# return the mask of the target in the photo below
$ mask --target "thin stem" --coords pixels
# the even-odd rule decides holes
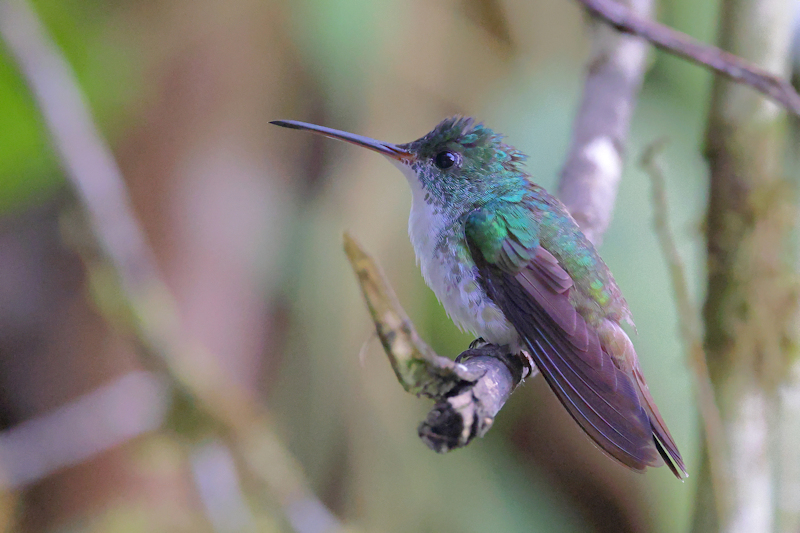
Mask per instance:
[[[578,0],[589,12],[622,32],[633,34],[642,37],[657,47],[672,54],[706,67],[721,75],[738,83],[750,86],[777,102],[796,115],[800,116],[800,97],[789,82],[735,55],[713,46],[702,43],[683,33],[654,21],[637,16],[624,6],[613,0]]]
[[[704,431],[715,501],[719,516],[724,516],[730,500],[727,490],[729,475],[727,468],[728,451],[725,442],[725,431],[716,401],[712,382],[710,377],[702,342],[702,335],[699,326],[701,319],[698,307],[692,300],[689,290],[683,260],[679,252],[670,228],[668,204],[663,170],[657,159],[666,144],[666,140],[662,138],[647,146],[640,160],[640,164],[650,177],[652,186],[652,196],[655,230],[661,250],[668,267],[675,296],[680,331],[685,350],[689,356],[689,363],[694,375],[696,395]]]

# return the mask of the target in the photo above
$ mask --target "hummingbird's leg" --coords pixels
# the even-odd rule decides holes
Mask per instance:
[[[469,344],[469,348],[470,350],[478,348],[486,345],[489,344],[483,337],[478,337]]]
[[[480,337],[470,343],[467,350],[459,354],[455,359],[455,363],[462,363],[471,357],[479,355],[496,355],[501,352],[507,353],[506,346],[498,346],[491,343]]]
[[[513,367],[520,367],[523,377],[528,375],[525,365],[529,362],[520,354],[515,354],[510,350],[508,345],[498,345],[490,343],[481,338],[472,342],[467,350],[460,353],[455,359],[456,363],[469,365],[469,361],[477,357],[492,357],[500,360],[509,365],[509,358],[514,358],[520,361],[512,364]],[[476,346],[479,342],[482,345]]]

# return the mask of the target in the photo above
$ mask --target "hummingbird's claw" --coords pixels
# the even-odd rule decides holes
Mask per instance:
[[[475,354],[469,353],[475,350],[482,348],[491,344],[481,337],[478,337],[469,344],[468,350],[463,352],[456,357],[455,360],[456,363],[462,363],[466,358],[470,357]]]
[[[469,349],[472,350],[486,345],[489,344],[483,337],[478,337],[469,344]]]

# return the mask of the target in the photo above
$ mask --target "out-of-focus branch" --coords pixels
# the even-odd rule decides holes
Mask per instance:
[[[800,363],[796,359],[792,364],[785,381],[780,388],[779,395],[780,410],[777,416],[781,424],[778,435],[779,449],[778,463],[781,467],[778,473],[777,510],[777,532],[782,533],[797,533],[800,529],[800,485],[797,481],[800,477],[800,456],[797,445],[800,440]]]
[[[705,145],[710,172],[710,186],[706,222],[708,286],[704,310],[706,355],[725,431],[729,458],[731,504],[725,515],[714,518],[714,506],[703,497],[708,491],[709,457],[701,473],[694,527],[696,531],[716,530],[731,532],[776,531],[777,495],[784,490],[792,490],[800,480],[778,476],[781,469],[776,441],[784,422],[780,417],[779,388],[788,381],[790,362],[796,358],[798,337],[797,267],[789,259],[796,218],[795,185],[784,176],[786,116],[781,107],[743,86],[718,77],[714,81]],[[795,2],[788,0],[723,0],[720,6],[719,46],[780,76],[786,73]]]
[[[571,145],[560,179],[558,194],[589,240],[598,246],[610,222],[623,167],[624,153],[631,118],[643,79],[648,47],[645,40],[631,35],[622,34],[604,25],[595,25],[592,50],[588,65],[582,102],[574,123]],[[652,0],[625,0],[621,5],[646,18],[652,10]]]
[[[469,444],[474,437],[482,437],[492,425],[494,418],[523,377],[526,367],[521,358],[509,355],[503,347],[488,345],[468,350],[459,355],[459,363],[437,355],[419,336],[381,270],[352,237],[345,233],[344,240],[345,252],[357,277],[379,337],[399,382],[409,392],[434,399],[437,403],[419,428],[420,438],[433,450],[441,453]]]
[[[681,32],[643,17],[617,0],[578,0],[590,13],[611,25],[619,31],[640,36],[659,48],[672,54],[706,67],[727,78],[739,83],[747,85],[769,97],[796,115],[800,115],[800,96],[788,81],[774,75],[760,67],[720,48],[704,44]],[[788,14],[790,21],[794,14]]]
[[[585,80],[580,106],[574,120],[570,147],[560,175],[558,195],[587,237],[595,246],[599,246],[611,221],[623,168],[630,124],[638,99],[647,64],[648,44],[644,39],[628,34],[622,34],[606,24],[589,19],[586,27],[592,31],[591,42],[592,48],[585,67]],[[579,477],[568,467],[558,464],[545,465],[562,490],[574,495],[572,504],[596,521],[608,521],[606,505],[594,505],[588,502],[607,501],[618,515],[616,529],[630,531],[642,529],[640,500],[628,498],[613,498],[608,495],[624,493],[632,488],[624,480],[611,480],[599,469],[584,469]],[[622,5],[643,17],[651,16],[654,0],[619,0]]]
[[[166,408],[167,391],[163,380],[147,372],[137,371],[127,374],[109,383],[47,413],[20,423],[0,433],[0,488],[7,490],[18,490],[27,485],[34,483],[59,470],[82,462],[136,436],[155,430],[163,421]]]
[[[696,531],[771,531],[775,523],[774,509],[779,508],[783,519],[794,523],[798,514],[794,506],[779,507],[796,499],[797,478],[788,471],[779,472],[771,443],[792,411],[785,399],[793,396],[796,385],[788,383],[786,366],[797,343],[797,292],[793,268],[787,268],[785,245],[794,220],[793,195],[782,175],[782,117],[777,108],[749,88],[754,88],[796,115],[800,115],[800,97],[783,77],[793,11],[788,0],[727,0],[722,3],[721,49],[704,45],[677,31],[651,21],[628,2],[609,0],[579,0],[590,13],[624,34],[640,36],[661,49],[700,64],[739,85],[715,78],[706,149],[712,172],[707,223],[709,283],[705,309],[707,369],[715,387],[728,460],[722,468],[718,441],[708,388],[703,379],[697,382],[708,442],[700,477],[694,527]],[[591,122],[604,107],[603,84],[590,91],[594,77],[616,79],[605,55],[594,53],[581,110],[576,122],[572,148],[561,178],[559,194],[592,241],[597,243],[609,220],[618,181],[622,147],[611,142],[617,129],[605,133]],[[722,471],[728,473],[729,498],[712,496]],[[689,347],[699,371],[704,373],[699,350]],[[780,410],[777,389],[781,385],[786,409]],[[630,103],[635,92],[616,92]],[[624,64],[643,66],[638,55]],[[596,111],[591,104],[596,94],[600,102]],[[618,124],[620,116],[615,116],[605,124]],[[781,524],[782,531],[791,531],[792,524]]]
[[[232,383],[223,367],[214,364],[215,358],[203,357],[204,365],[195,364],[196,355],[204,349],[187,337],[171,294],[158,269],[152,252],[132,208],[124,180],[110,150],[99,133],[67,62],[49,37],[29,4],[23,0],[0,0],[0,36],[16,61],[36,100],[65,171],[85,210],[92,230],[103,252],[115,269],[122,289],[133,312],[140,339],[152,354],[159,356],[167,375],[178,390],[191,398],[191,404],[213,423],[231,449],[242,480],[252,489],[259,500],[279,501],[292,523],[292,509],[301,508],[305,502],[319,502],[309,489],[301,468],[275,434],[264,409]]]
[[[664,138],[649,145],[644,151],[640,163],[651,179],[654,216],[654,225],[661,249],[668,267],[675,295],[680,331],[685,350],[689,356],[689,362],[694,374],[696,393],[704,429],[712,484],[718,514],[723,515],[729,502],[727,491],[729,479],[727,467],[728,454],[725,444],[724,428],[717,405],[702,343],[701,322],[700,314],[690,295],[683,262],[674,240],[670,227],[664,173],[657,160],[658,155],[666,143]]]
[[[663,50],[706,67],[721,75],[762,92],[795,114],[800,115],[800,97],[789,82],[734,54],[699,42],[685,34],[649,19],[652,8],[652,0],[578,0],[590,13],[616,30],[598,28],[595,36],[581,106],[574,124],[571,148],[561,174],[558,194],[586,235],[595,245],[599,245],[610,221],[623,165],[623,157],[630,120],[643,77],[648,42]]]

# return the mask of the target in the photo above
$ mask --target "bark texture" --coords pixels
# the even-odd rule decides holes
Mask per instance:
[[[729,453],[725,502],[718,502],[723,516],[718,516],[709,488],[708,455],[703,459],[694,531],[762,532],[775,531],[776,491],[779,465],[775,440],[779,429],[779,389],[787,374],[789,361],[796,348],[797,292],[795,270],[788,257],[789,236],[795,220],[794,191],[784,172],[785,113],[775,104],[743,86],[715,78],[706,139],[706,155],[710,168],[710,190],[707,217],[708,289],[704,312],[706,331],[705,344],[709,368],[725,430]],[[720,47],[782,77],[786,72],[793,3],[787,0],[726,0],[721,3]]]

